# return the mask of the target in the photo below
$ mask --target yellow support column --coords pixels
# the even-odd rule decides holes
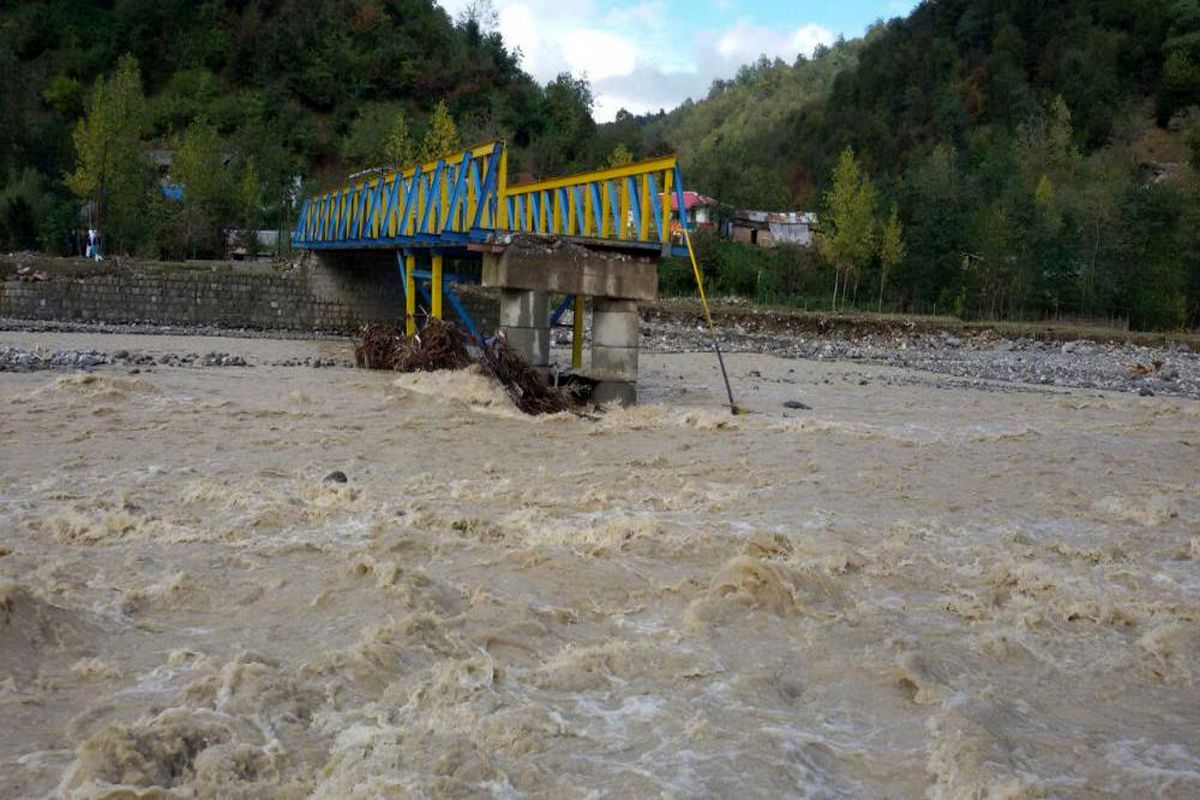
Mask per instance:
[[[644,242],[649,241],[649,237],[650,219],[652,215],[650,204],[649,181],[648,176],[643,175],[639,177],[640,183],[640,196],[639,200],[640,220],[640,229],[638,232],[638,239]]]
[[[406,255],[405,260],[405,286],[406,308],[406,335],[412,338],[416,333],[416,282],[414,272],[416,265],[415,255]]]
[[[443,267],[443,259],[441,255],[436,254],[432,256],[431,314],[434,319],[442,319],[442,305],[443,285],[442,281]]]
[[[620,216],[619,227],[617,238],[622,239],[626,239],[631,231],[630,212],[631,203],[630,198],[629,179],[623,176],[620,180],[620,193],[619,210]]]
[[[670,241],[672,232],[671,221],[671,204],[673,193],[673,183],[674,169],[667,169],[664,174],[663,183],[662,206],[662,218],[663,224],[660,232],[660,241],[666,243]]]
[[[572,369],[577,371],[582,369],[582,355],[584,320],[584,310],[585,296],[576,293],[574,300],[573,315],[572,358]]]
[[[507,200],[508,202],[507,189],[508,154],[507,141],[501,141],[499,146],[502,148],[500,157],[499,170],[496,183],[496,191],[497,203],[496,218],[493,223],[496,228],[507,229],[509,225]]]

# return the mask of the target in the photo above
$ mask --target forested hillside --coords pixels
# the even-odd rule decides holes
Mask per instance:
[[[626,145],[639,154],[665,143],[682,154],[690,185],[733,205],[829,211],[826,197],[839,156],[848,146],[867,177],[880,224],[894,203],[904,230],[904,256],[887,277],[884,307],[1004,316],[1058,314],[1127,317],[1137,326],[1196,325],[1200,319],[1200,210],[1194,168],[1200,136],[1200,5],[1194,0],[938,0],[920,5],[909,17],[876,26],[862,43],[846,43],[791,64],[762,61],[714,88],[706,99],[661,117],[626,122],[626,131],[644,134]],[[882,264],[878,257],[852,267],[858,305],[876,305]],[[832,271],[801,282],[809,296],[832,293]]]
[[[381,164],[410,145],[419,152],[438,104],[444,102],[453,139],[466,143],[507,135],[514,145],[515,169],[545,171],[575,166],[595,138],[587,83],[565,76],[543,88],[520,69],[518,58],[495,32],[488,5],[455,21],[430,0],[119,0],[113,4],[73,0],[4,3],[0,15],[0,205],[0,246],[60,248],[79,206],[62,181],[78,167],[76,126],[91,116],[87,135],[96,147],[94,174],[80,176],[81,191],[105,181],[106,219],[112,245],[128,251],[175,253],[218,246],[211,236],[196,236],[222,222],[274,226],[289,212],[285,201],[297,174],[316,185],[352,170]],[[210,209],[183,209],[155,197],[153,175],[121,176],[127,187],[113,184],[121,141],[145,153],[156,149],[183,152],[197,184],[220,163],[220,180],[190,193],[211,195]],[[122,168],[144,168],[144,159],[132,158]],[[137,196],[116,197],[123,188]]]
[[[521,69],[520,56],[501,41],[488,3],[455,20],[429,0],[116,0],[34,0],[0,6],[0,248],[61,248],[82,207],[97,214],[112,249],[171,257],[222,251],[222,227],[286,226],[300,175],[306,190],[358,169],[408,160],[443,146],[508,136],[512,171],[544,175],[674,151],[680,153],[687,183],[733,207],[822,212],[821,253],[751,253],[723,242],[700,242],[717,288],[773,301],[824,304],[834,299],[862,307],[986,316],[1067,315],[1122,318],[1141,328],[1200,325],[1200,187],[1195,170],[1200,144],[1200,0],[927,0],[906,18],[878,24],[863,39],[841,42],[790,62],[762,59],[673,111],[595,126],[587,80],[567,75],[541,87]],[[171,179],[184,185],[188,203],[163,198],[153,153],[172,153]]]

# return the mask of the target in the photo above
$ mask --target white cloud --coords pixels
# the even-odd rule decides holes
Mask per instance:
[[[503,8],[498,15],[500,32],[508,48],[520,48],[527,66],[531,60],[536,60],[542,56],[541,38],[539,34],[537,21],[532,11],[528,6],[518,4]]]
[[[600,9],[594,0],[492,0],[498,12],[499,30],[508,47],[521,50],[523,68],[543,85],[564,71],[590,79],[596,100],[594,115],[598,122],[610,121],[622,107],[636,114],[672,108],[688,97],[702,97],[714,79],[730,76],[742,64],[756,60],[761,54],[793,61],[798,53],[809,55],[818,44],[832,44],[836,34],[813,22],[792,29],[759,25],[744,17],[725,30],[704,30],[691,18],[685,26],[666,0],[642,0]],[[471,0],[437,0],[455,18]],[[714,0],[719,6],[728,0]]]
[[[756,60],[760,56],[779,57],[791,63],[800,52],[809,57],[818,45],[831,45],[836,38],[833,32],[817,24],[810,23],[789,31],[754,24],[744,19],[739,21],[717,40],[716,51],[726,61],[740,64]]]
[[[637,62],[637,52],[633,43],[616,34],[596,29],[580,28],[565,32],[560,39],[563,57],[575,74],[586,74],[591,80],[601,80],[609,77],[627,75],[633,72]]]
[[[806,57],[810,57],[819,45],[830,46],[837,40],[835,34],[827,28],[814,23],[810,23],[797,28],[792,35],[792,43],[794,50],[798,53],[803,53]]]

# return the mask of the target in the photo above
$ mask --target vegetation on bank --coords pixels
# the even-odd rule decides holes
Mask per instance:
[[[595,126],[587,81],[565,74],[542,87],[520,69],[520,55],[501,41],[489,3],[478,2],[455,21],[430,0],[229,2],[36,0],[0,9],[0,108],[0,247],[63,250],[82,200],[98,216],[110,250],[176,258],[221,252],[224,227],[289,229],[296,196],[366,167],[400,163],[449,144],[508,136],[512,171],[544,175],[678,151],[688,184],[734,208],[818,211],[821,221],[818,251],[761,250],[697,236],[701,261],[717,291],[796,305],[949,313],[978,318],[1086,317],[1127,319],[1134,328],[1200,326],[1200,0],[941,0],[791,63],[761,59],[674,110]],[[186,204],[164,197],[149,152],[172,152],[171,179],[185,186]],[[669,291],[691,267],[666,262],[663,283]]]
[[[513,170],[544,173],[601,163],[607,152],[593,151],[595,133],[589,84],[565,74],[542,87],[520,68],[519,55],[501,41],[489,3],[476,3],[455,21],[431,0],[280,0],[273,2],[138,0],[96,3],[85,0],[32,0],[0,7],[0,109],[0,247],[64,251],[70,228],[87,226],[78,216],[81,200],[94,206],[109,249],[149,256],[216,255],[224,249],[221,227],[290,228],[297,196],[344,178],[347,172],[397,163],[431,149],[507,136]],[[187,204],[163,196],[155,164],[172,153],[171,180],[183,185]]]
[[[1200,4],[1194,0],[941,0],[923,3],[908,17],[878,25],[861,41],[843,42],[791,63],[762,59],[729,81],[715,83],[707,98],[667,113],[616,122],[628,148],[640,157],[664,139],[681,154],[690,186],[738,207],[831,211],[825,199],[842,152],[849,145],[878,194],[877,209],[897,207],[906,253],[887,273],[883,307],[907,312],[949,311],[972,317],[1056,317],[1124,318],[1139,328],[1200,327],[1200,185],[1196,173],[1200,143]],[[862,267],[857,306],[870,306],[862,287],[879,287],[884,265],[877,257]],[[794,299],[800,304],[832,299],[835,270],[827,264],[825,281],[806,282],[817,291]],[[772,274],[779,256],[760,255],[764,274]]]

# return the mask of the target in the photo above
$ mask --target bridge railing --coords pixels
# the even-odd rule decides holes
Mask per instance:
[[[492,241],[497,232],[527,233],[639,245],[669,246],[672,240],[671,200],[673,193],[678,208],[684,208],[682,182],[675,157],[666,157],[515,186],[508,186],[506,142],[499,140],[403,170],[365,175],[335,189],[304,200],[293,234],[293,245],[311,249],[390,247],[441,247]]]
[[[452,244],[485,240],[503,221],[500,217],[507,170],[504,142],[499,140],[403,170],[365,176],[335,189],[305,200],[292,236],[295,246],[322,248],[349,248]]]
[[[508,229],[518,232],[645,244],[668,245],[671,240],[671,205],[669,199],[674,190],[679,208],[683,207],[682,184],[674,156],[660,158],[548,180],[508,187],[502,195]]]

